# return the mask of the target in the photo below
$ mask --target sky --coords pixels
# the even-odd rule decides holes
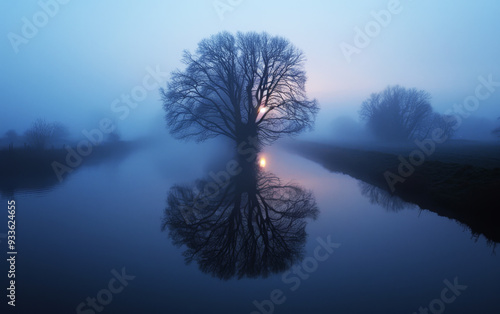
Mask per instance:
[[[500,1],[489,0],[471,1],[391,0],[353,1],[268,1],[260,0],[118,1],[41,0],[37,1],[0,1],[0,35],[1,79],[0,134],[11,128],[21,133],[37,118],[66,123],[74,132],[97,127],[102,118],[113,119],[126,135],[147,131],[164,118],[158,88],[165,85],[171,71],[181,67],[182,50],[194,51],[200,40],[222,31],[263,31],[286,38],[303,51],[307,59],[305,66],[308,78],[307,90],[309,98],[317,98],[321,108],[317,122],[318,127],[328,126],[337,116],[349,116],[355,119],[361,103],[373,93],[395,84],[428,91],[432,96],[432,105],[439,112],[445,112],[474,94],[480,77],[500,82],[500,42],[498,38]],[[494,91],[470,114],[475,117],[492,119],[500,116],[500,86],[498,92]],[[126,102],[126,96],[134,94],[139,101]]]

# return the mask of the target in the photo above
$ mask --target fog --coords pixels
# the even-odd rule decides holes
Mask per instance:
[[[7,35],[12,33],[23,37],[24,17],[30,21],[41,8],[36,1],[26,1],[21,4],[3,2],[1,30],[6,36],[1,45],[1,57],[5,61],[1,71],[3,100],[0,121],[2,132],[13,129],[22,134],[37,117],[68,124],[76,137],[83,129],[93,128],[101,118],[112,118],[125,138],[143,135],[151,131],[150,125],[163,115],[157,87],[147,91],[147,96],[122,120],[119,113],[111,108],[114,100],[131,93],[133,88],[141,84],[149,69],[159,69],[162,74],[183,66],[180,62],[183,49],[194,50],[200,40],[221,31],[262,31],[286,37],[307,56],[308,96],[317,99],[321,108],[316,125],[317,133],[328,133],[337,117],[346,116],[357,121],[360,104],[371,94],[394,84],[426,90],[432,95],[432,106],[439,112],[445,112],[474,92],[479,76],[492,75],[495,81],[500,75],[500,66],[497,60],[500,50],[500,43],[492,39],[491,29],[498,29],[498,2],[483,0],[480,4],[470,3],[419,1],[400,1],[398,14],[392,15],[390,23],[357,54],[351,54],[349,63],[341,50],[342,42],[353,46],[357,28],[363,29],[374,18],[370,13],[388,9],[388,1],[337,2],[323,1],[286,4],[280,2],[266,3],[267,11],[256,13],[262,5],[241,1],[232,7],[217,10],[213,1],[154,1],[145,6],[114,1],[61,4],[52,18],[32,36],[21,43],[10,40]],[[496,93],[480,103],[480,108],[472,114],[473,119],[493,119],[500,115],[498,107],[500,93]],[[478,139],[471,129],[460,131],[460,137]],[[163,87],[169,76],[165,74],[158,85]],[[272,13],[280,11],[279,18]]]
[[[377,144],[382,145],[390,145],[390,142],[386,142],[375,137],[367,127],[357,116],[341,115],[336,117],[333,115],[327,119],[323,119],[320,117],[317,122],[320,126],[310,133],[302,135],[301,138],[305,139],[327,141],[335,143],[341,143],[355,145]],[[500,126],[500,122],[497,118],[491,117],[479,117],[471,116],[463,121],[457,129],[455,134],[451,137],[449,141],[457,141],[461,140],[498,143],[499,139],[492,131]],[[403,143],[395,143],[395,145],[400,145]]]
[[[173,0],[123,1],[26,0],[0,2],[1,103],[0,108],[0,198],[9,202],[8,214],[1,217],[0,242],[8,235],[9,255],[17,254],[14,238],[23,244],[18,279],[8,282],[8,304],[26,313],[93,313],[107,310],[111,313],[366,313],[412,313],[429,303],[432,312],[500,313],[497,297],[498,258],[494,253],[500,238],[500,220],[495,206],[500,185],[500,80],[499,1],[364,0],[356,1]],[[15,218],[21,227],[15,234]]]

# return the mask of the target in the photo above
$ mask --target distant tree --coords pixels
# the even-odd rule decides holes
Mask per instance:
[[[449,122],[449,121],[453,121],[453,118],[448,115],[444,115],[437,113],[433,113],[433,115],[427,128],[427,132],[426,133],[422,138],[426,138],[433,135],[430,133],[438,129],[443,131],[443,132],[446,136],[451,137],[455,134],[455,129],[453,128],[454,124]]]
[[[260,143],[269,143],[284,135],[293,135],[311,127],[318,109],[316,100],[307,100],[305,89],[306,77],[304,69],[304,54],[283,37],[272,37],[265,33],[239,33],[235,36],[227,32],[223,32],[201,41],[195,54],[184,51],[183,63],[187,66],[185,70],[174,72],[166,89],[161,89],[163,104],[170,133],[180,138],[192,138],[201,141],[222,135],[232,139],[239,144],[247,140],[249,136],[257,137]]]
[[[445,117],[433,112],[430,102],[431,96],[425,91],[413,88],[409,89],[399,86],[390,86],[380,93],[373,93],[367,100],[363,102],[360,112],[360,116],[362,120],[366,121],[368,127],[375,136],[381,139],[391,141],[405,141],[427,137],[433,129],[439,128],[443,130],[447,136],[452,135],[452,131],[451,124],[447,123]]]
[[[52,127],[50,123],[43,119],[39,118],[33,122],[31,126],[25,133],[26,140],[28,144],[32,147],[36,149],[44,149],[49,142],[51,135],[52,131]]]
[[[35,120],[29,129],[24,134],[27,142],[30,146],[36,149],[42,150],[46,148],[51,142],[55,140],[62,139],[68,135],[68,131],[66,126],[59,122],[49,123],[44,119],[38,118],[40,119]]]

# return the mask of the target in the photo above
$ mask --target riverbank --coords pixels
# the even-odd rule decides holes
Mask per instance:
[[[98,146],[94,146],[88,155],[78,154],[78,148],[73,146],[58,149],[36,150],[27,148],[5,149],[0,150],[0,190],[7,195],[19,190],[34,190],[54,186],[60,182],[54,166],[57,164],[57,170],[65,169],[63,178],[69,175],[80,167],[98,164],[105,161],[119,158],[126,155],[136,148],[138,142],[127,141],[106,142]],[[68,161],[73,164],[68,165]]]
[[[418,205],[420,208],[430,210],[442,216],[454,219],[468,226],[474,234],[483,234],[489,239],[500,243],[500,211],[498,207],[498,198],[496,194],[500,191],[500,160],[495,156],[497,149],[494,147],[475,145],[475,151],[467,151],[467,155],[463,153],[463,147],[454,151],[451,146],[426,159],[422,164],[412,167],[411,175],[405,177],[401,175],[401,169],[408,170],[408,165],[402,167],[402,158],[408,161],[408,154],[396,154],[396,148],[392,148],[392,153],[386,149],[382,152],[373,150],[375,148],[364,149],[314,142],[299,141],[286,145],[290,150],[320,164],[330,171],[343,173],[372,185],[393,195],[400,198],[404,201]],[[388,173],[403,179],[396,182]]]

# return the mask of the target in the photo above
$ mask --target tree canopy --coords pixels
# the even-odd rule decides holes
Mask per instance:
[[[305,90],[306,76],[304,69],[305,58],[302,52],[284,38],[263,33],[237,33],[236,36],[227,32],[222,32],[200,42],[195,53],[185,51],[182,61],[186,65],[186,69],[174,71],[166,89],[161,89],[163,104],[170,133],[179,138],[191,138],[201,141],[222,135],[232,139],[239,143],[246,140],[248,136],[257,137],[260,143],[269,143],[284,135],[294,135],[306,129],[311,128],[318,110],[318,106],[316,100],[308,100]]]

